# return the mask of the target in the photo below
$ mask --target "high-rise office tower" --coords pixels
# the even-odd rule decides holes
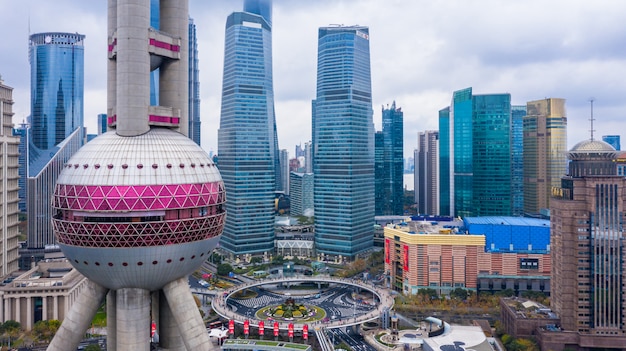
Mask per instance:
[[[5,85],[0,76],[0,119],[2,122],[0,125],[0,155],[2,167],[0,170],[2,187],[1,185],[0,191],[0,275],[5,276],[13,272],[18,270],[18,215],[19,211],[18,202],[19,177],[18,166],[18,150],[20,142],[20,137],[13,134],[12,109],[13,102],[12,97],[13,88]]]
[[[450,122],[450,107],[447,107],[439,111],[439,193],[439,215],[453,215],[451,204],[452,165],[451,162],[451,145]]]
[[[427,131],[418,133],[418,147],[415,151],[414,160],[415,158],[414,177],[415,201],[418,206],[418,213],[428,215],[438,215],[440,207],[439,198],[439,146],[440,144],[438,131]]]
[[[511,182],[512,212],[512,216],[523,216],[523,156],[523,118],[526,114],[526,105],[520,106],[511,106]]]
[[[602,135],[602,140],[607,143],[614,147],[617,151],[620,151],[621,150],[620,139],[620,135],[604,135],[603,137]]]
[[[451,170],[450,197],[451,213],[455,216],[459,216],[463,217],[472,215],[473,179],[473,163],[472,154],[473,150],[472,99],[472,88],[467,88],[453,93],[452,103],[450,107],[450,154]]]
[[[170,350],[210,350],[211,342],[188,285],[188,275],[198,268],[218,243],[224,221],[224,188],[218,171],[205,151],[186,135],[188,127],[188,2],[183,0],[160,0],[160,30],[150,27],[151,5],[150,0],[108,0],[107,110],[109,131],[82,147],[64,166],[55,186],[52,202],[54,213],[52,220],[58,244],[72,265],[88,279],[49,347],[49,351],[75,350],[105,297],[107,312],[107,343],[110,350],[150,350],[151,324],[162,348]],[[150,105],[150,73],[159,67],[159,106]]]
[[[313,216],[314,205],[313,200],[314,174],[310,173],[306,173],[290,172],[290,204],[291,208],[290,211],[291,215],[296,216],[304,215],[305,216]]]
[[[189,20],[189,109],[188,132],[189,137],[197,144],[201,146],[201,130],[200,107],[200,93],[199,70],[198,47],[196,32],[196,25],[191,17]]]
[[[232,255],[243,254],[262,254],[271,252],[274,247],[274,201],[277,184],[281,184],[281,177],[274,108],[272,66],[271,1],[244,1],[244,9],[252,12],[236,12],[228,16],[226,27],[225,49],[220,128],[218,132],[218,142],[219,168],[223,178],[228,199],[226,206],[228,214],[220,247]]]
[[[374,137],[373,114],[371,99],[371,82],[369,40],[369,28],[361,26],[330,26],[319,28],[318,38],[317,93],[312,103],[313,121],[312,127],[313,167],[315,178],[314,196],[315,218],[315,244],[318,252],[334,257],[353,258],[358,254],[373,248],[374,208]]]
[[[279,162],[280,166],[281,178],[281,182],[280,186],[275,191],[281,191],[288,195],[289,195],[289,178],[290,180],[289,173],[290,173],[289,168],[289,154],[286,149],[282,149],[280,152]]]
[[[472,137],[473,143],[470,147],[472,151],[473,172],[472,179],[472,205],[470,212],[472,216],[510,216],[512,212],[512,202],[511,131],[511,94],[488,94],[486,95],[473,95],[472,100]],[[455,139],[455,144],[460,141]]]
[[[404,170],[403,147],[403,113],[401,108],[396,108],[395,100],[389,108],[382,107],[382,158],[381,175],[383,179],[379,178],[378,170],[379,164],[376,165],[377,169],[375,192],[376,192],[375,214],[378,216],[385,215],[402,215],[404,202],[403,176]],[[376,154],[379,147],[376,142]]]
[[[304,156],[304,163],[305,173],[312,173],[313,171],[312,149],[312,142],[310,141],[305,143]]]
[[[107,118],[107,114],[98,114],[97,119],[98,136],[99,135],[107,132],[107,123],[108,125]]]
[[[40,249],[55,242],[51,224],[52,213],[49,200],[52,196],[53,186],[64,164],[69,158],[83,143],[84,42],[85,36],[77,33],[67,33],[49,32],[33,34],[29,36],[29,56],[31,71],[31,105],[30,128],[25,132],[28,136],[27,202],[28,222],[28,248]]]
[[[559,186],[552,188],[550,201],[552,274],[551,281],[551,307],[560,319],[560,331],[552,333],[541,333],[542,349],[563,350],[564,346],[577,345],[572,348],[590,350],[594,348],[623,350],[626,343],[626,302],[624,298],[626,278],[624,236],[626,178],[617,176],[614,160],[618,153],[614,148],[605,142],[591,139],[576,144],[567,154],[571,161],[568,174],[562,177]]]
[[[374,186],[375,216],[382,216],[386,199],[388,200],[390,193],[385,194],[385,191],[390,189],[385,187],[385,180],[386,176],[385,171],[385,154],[384,135],[382,131],[377,131],[374,136]]]
[[[567,120],[565,108],[565,99],[548,98],[539,100],[527,102],[527,114],[523,119],[523,166],[524,182],[523,186],[524,196],[524,215],[537,216],[548,209],[552,188],[560,186],[560,180],[567,170]]]

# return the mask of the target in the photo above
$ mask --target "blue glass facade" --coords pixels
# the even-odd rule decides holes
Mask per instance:
[[[490,94],[488,95],[473,95],[472,100],[472,138],[473,142],[472,153],[473,170],[472,199],[472,206],[469,212],[475,216],[510,216],[512,212],[512,207],[511,126],[511,94]]]
[[[197,44],[196,27],[193,19],[189,19],[189,106],[188,135],[196,144],[201,145],[201,131],[200,108],[200,92],[198,52]]]
[[[450,144],[451,140],[450,131],[450,107],[447,107],[439,111],[439,187],[440,191],[439,214],[444,215],[452,215],[451,208],[451,198],[450,177],[451,173],[450,162]]]
[[[512,216],[522,216],[524,211],[524,192],[523,187],[524,183],[523,170],[523,118],[526,114],[526,108],[525,104],[520,106],[511,106],[511,165],[512,169],[511,184],[512,208]]]
[[[621,150],[620,139],[620,135],[605,135],[601,137],[603,141],[606,142],[615,148],[615,150],[619,151]]]
[[[235,12],[228,17],[226,27],[224,66],[220,128],[218,132],[218,142],[219,168],[225,185],[227,199],[226,206],[227,216],[224,230],[221,240],[221,248],[232,254],[260,254],[273,252],[274,246],[274,203],[276,184],[280,182],[279,161],[279,154],[276,131],[274,108],[272,66],[271,26],[263,17],[257,14],[244,12]]]
[[[403,181],[404,162],[403,155],[403,113],[401,109],[396,107],[395,101],[390,108],[382,108],[382,179],[379,179],[377,163],[376,186],[376,197],[375,212],[376,216],[389,215],[403,215],[404,194]],[[378,144],[376,146],[378,152]]]
[[[318,42],[317,95],[312,104],[313,116],[313,166],[315,177],[314,205],[315,209],[315,244],[318,253],[330,256],[350,258],[373,247],[374,210],[374,138],[373,115],[371,100],[371,81],[369,39],[369,28],[360,26],[333,26],[319,28]]]
[[[451,203],[451,212],[456,216],[464,217],[472,214],[473,182],[473,128],[472,119],[473,115],[472,110],[472,87],[453,92],[453,99],[450,114],[452,144],[451,149],[453,180],[451,187],[452,198]]]

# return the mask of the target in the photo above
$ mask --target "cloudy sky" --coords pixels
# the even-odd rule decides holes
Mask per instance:
[[[409,157],[416,146],[416,132],[438,128],[438,111],[449,105],[453,91],[472,86],[475,94],[510,92],[513,104],[522,105],[528,101],[551,97],[565,98],[568,116],[568,147],[590,136],[590,100],[594,99],[595,135],[626,134],[626,3],[620,0],[585,1],[575,0],[482,0],[478,1],[456,0],[274,0],[273,17],[274,90],[280,148],[287,149],[293,157],[294,145],[311,139],[311,101],[315,96],[317,28],[331,24],[366,25],[370,27],[374,121],[377,130],[381,128],[381,107],[394,101],[404,111],[405,157]],[[85,122],[89,132],[96,133],[96,114],[106,112],[106,0],[0,0],[0,31],[2,35],[0,71],[5,84],[14,87],[14,123],[20,123],[29,115],[30,105],[28,50],[28,34],[47,31],[63,31],[85,33]],[[196,22],[199,45],[201,91],[202,145],[206,151],[217,151],[217,130],[219,123],[225,20],[229,13],[242,10],[242,0],[190,0],[190,15]]]

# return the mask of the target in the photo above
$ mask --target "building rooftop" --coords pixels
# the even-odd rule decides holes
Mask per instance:
[[[548,220],[534,218],[520,217],[496,216],[487,216],[483,217],[468,217],[464,218],[465,225],[472,224],[487,224],[498,225],[521,226],[550,227],[550,221]]]

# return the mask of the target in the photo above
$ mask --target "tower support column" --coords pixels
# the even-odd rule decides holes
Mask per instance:
[[[169,283],[164,286],[163,291],[166,298],[186,347],[188,351],[206,351],[210,350],[212,345],[205,327],[188,284],[188,277],[183,277]]]
[[[88,280],[84,289],[81,294],[65,317],[60,327],[47,350],[50,351],[59,351],[76,350],[86,331],[89,327],[108,290],[92,281]]]
[[[116,311],[117,317],[117,351],[150,351],[150,293],[148,290],[135,288],[123,288],[116,291],[116,297],[117,307]]]

